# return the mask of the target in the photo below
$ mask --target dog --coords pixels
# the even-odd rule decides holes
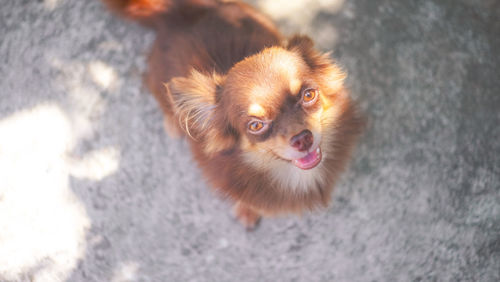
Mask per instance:
[[[345,73],[329,56],[314,49],[312,40],[308,36],[296,35],[286,40],[279,32],[271,20],[247,4],[236,1],[207,0],[103,0],[109,8],[120,15],[152,28],[156,31],[156,38],[149,56],[145,82],[163,111],[167,132],[173,136],[186,136],[193,154],[205,178],[217,192],[233,201],[235,215],[247,229],[253,229],[261,217],[290,213],[300,213],[327,206],[336,181],[348,162],[354,145],[364,126],[364,119],[344,85]]]

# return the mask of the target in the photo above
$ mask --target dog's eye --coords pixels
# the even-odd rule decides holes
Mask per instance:
[[[249,128],[250,130],[255,132],[261,130],[264,126],[263,122],[259,121],[254,121],[249,123]]]
[[[318,96],[319,92],[317,89],[306,89],[303,93],[303,97],[302,99],[304,104],[307,105],[313,104],[316,100]]]
[[[257,134],[263,132],[267,126],[267,124],[259,120],[254,120],[250,122],[249,121],[248,128],[251,133]]]

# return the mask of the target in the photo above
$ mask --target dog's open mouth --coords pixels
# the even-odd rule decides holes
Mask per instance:
[[[320,147],[318,147],[318,148],[308,153],[305,157],[298,159],[292,160],[292,163],[299,168],[306,170],[311,169],[315,167],[320,163],[322,159],[322,155]]]

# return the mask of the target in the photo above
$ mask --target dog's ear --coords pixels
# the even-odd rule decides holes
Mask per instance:
[[[305,62],[310,68],[317,78],[321,78],[323,80],[324,84],[328,86],[326,93],[331,93],[332,94],[337,92],[343,87],[343,83],[346,77],[346,73],[331,59],[329,53],[322,53],[314,49],[314,43],[310,37],[301,35],[295,35],[288,40],[286,47],[289,51],[297,53],[302,56]]]
[[[175,77],[169,83],[165,84],[169,98],[174,109],[175,115],[178,118],[180,125],[190,137],[197,141],[202,141],[205,153],[212,154],[230,149],[235,145],[237,137],[234,130],[230,130],[230,126],[217,104],[217,93],[223,82],[224,78],[215,73],[210,75],[193,70],[188,77]]]

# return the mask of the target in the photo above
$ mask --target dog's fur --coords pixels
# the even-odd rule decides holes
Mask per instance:
[[[295,36],[285,41],[270,20],[246,4],[234,1],[200,0],[104,0],[111,9],[126,17],[136,20],[157,30],[157,37],[149,57],[149,70],[144,79],[157,100],[164,114],[167,130],[172,135],[187,135],[193,154],[204,174],[215,190],[234,201],[236,215],[245,226],[252,228],[261,216],[292,212],[296,213],[326,206],[329,202],[334,184],[347,162],[352,148],[363,126],[363,121],[343,84],[345,74],[328,56],[315,50],[312,42],[307,36]],[[293,164],[295,159],[302,158],[317,147],[321,149],[322,161],[312,169],[302,169]],[[291,145],[291,140],[306,129],[314,143],[302,151]],[[249,123],[256,120],[264,122],[264,131],[256,135],[249,128]],[[307,89],[314,89],[317,99],[310,105],[306,105],[304,94]]]

